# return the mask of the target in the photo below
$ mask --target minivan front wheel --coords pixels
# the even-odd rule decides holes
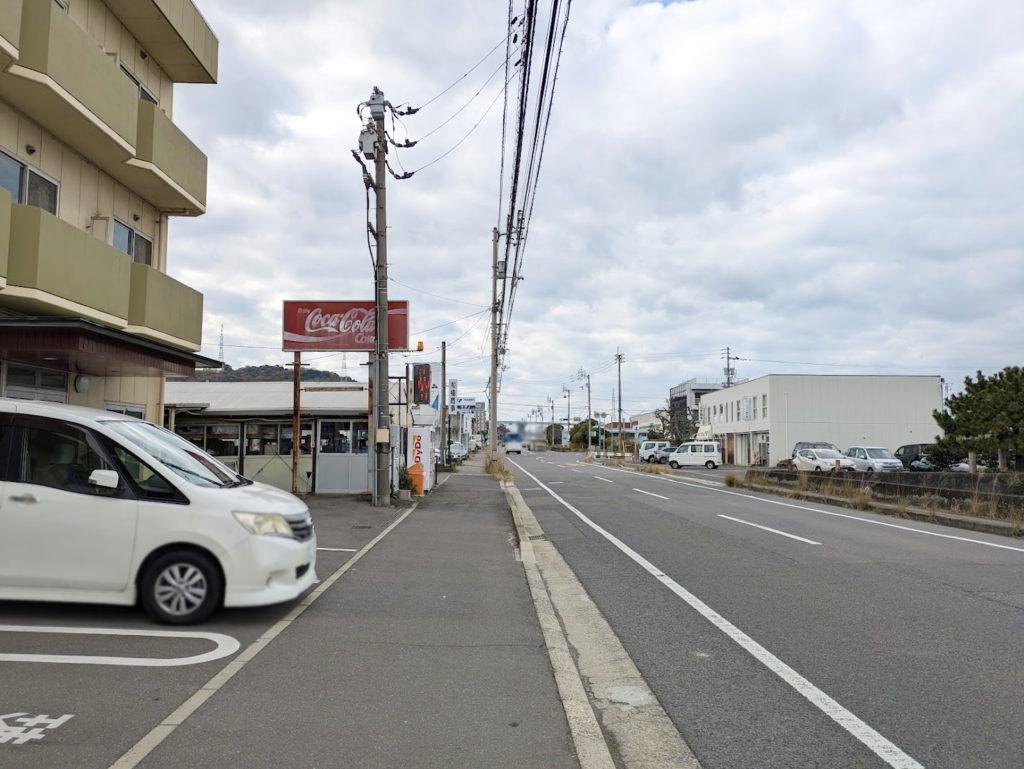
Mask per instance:
[[[716,465],[713,460],[709,460],[705,463],[705,467],[710,470],[712,470],[716,469]]]
[[[204,621],[219,607],[223,596],[224,586],[220,571],[209,556],[199,552],[190,550],[179,550],[165,554],[154,561],[144,575],[141,584],[141,601],[148,614],[158,622],[179,625],[194,624]]]

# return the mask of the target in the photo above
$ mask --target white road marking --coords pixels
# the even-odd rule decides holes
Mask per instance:
[[[47,715],[40,715],[30,718],[24,711],[0,715],[0,744],[6,744],[21,745],[28,744],[30,740],[40,740],[46,736],[46,729],[55,729],[73,718],[73,714],[66,714],[56,718],[51,718]],[[6,723],[6,719],[12,719],[14,724],[20,724],[20,726]]]
[[[573,468],[568,468],[573,472],[574,472],[582,474],[581,471],[577,470]]]
[[[765,526],[729,516],[720,514],[719,513],[718,517],[744,524],[771,532],[796,540],[815,545],[820,545],[820,543]]]
[[[594,476],[594,478],[610,483],[614,483],[615,482],[611,480],[600,476]]]
[[[1024,553],[1024,548],[1016,547],[965,537],[929,531],[882,521],[862,518],[857,516],[803,506],[778,500],[730,491],[723,489],[686,482],[658,476],[651,476],[659,480],[708,491],[741,497],[765,503],[807,511],[829,516],[837,517],[901,530],[914,533],[921,534]],[[607,468],[614,471],[623,472],[633,472]]]
[[[358,552],[358,549],[342,548],[336,548],[318,547],[317,550],[319,551],[342,552]]]
[[[650,492],[639,489],[634,488],[633,490],[642,494],[651,496],[656,497],[663,500],[670,500],[670,498]]]
[[[544,489],[555,499],[651,574],[744,649],[877,755],[894,769],[923,769],[922,765],[775,656],[719,614],[613,535],[589,519],[580,511],[550,489]],[[543,483],[520,466],[516,465],[542,487]]]
[[[152,658],[104,656],[31,654],[14,654],[0,653],[0,662],[23,662],[151,667],[169,667],[199,664],[223,658],[235,653],[241,646],[235,638],[219,633],[151,630],[8,625],[0,625],[0,632],[82,635],[97,635],[197,639],[210,641],[216,644],[216,648],[209,652],[188,657],[168,658]]]
[[[110,769],[133,769],[239,671],[284,630],[370,550],[415,510],[419,503],[414,503],[398,518],[359,551],[357,555],[351,558],[320,585],[312,591],[280,621],[265,632],[173,712],[145,735],[114,763]]]
[[[550,481],[549,484],[552,485],[558,484],[562,484],[565,482],[561,481]]]

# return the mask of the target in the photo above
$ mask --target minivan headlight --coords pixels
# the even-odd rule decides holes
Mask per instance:
[[[288,522],[282,515],[273,513],[262,513],[234,512],[233,514],[240,523],[251,533],[257,535],[265,535],[294,537],[294,534]]]

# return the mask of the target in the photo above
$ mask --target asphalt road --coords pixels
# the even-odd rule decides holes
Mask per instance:
[[[825,766],[1021,767],[1024,760],[1024,542],[726,488],[706,483],[723,472],[679,471],[667,477],[583,463],[581,455],[531,454],[510,458],[517,483],[542,526],[603,613],[704,767]]]

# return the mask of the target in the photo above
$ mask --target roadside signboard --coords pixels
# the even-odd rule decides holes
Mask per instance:
[[[375,301],[309,301],[285,300],[283,310],[283,351],[373,351],[375,347]],[[388,350],[409,351],[408,301],[388,301]]]

